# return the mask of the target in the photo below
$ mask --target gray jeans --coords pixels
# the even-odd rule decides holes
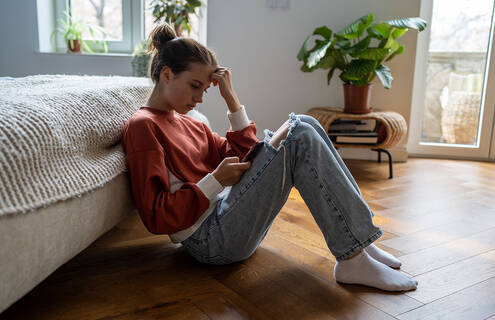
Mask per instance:
[[[329,249],[338,261],[344,259],[367,246],[382,235],[382,231],[372,223],[373,213],[364,200],[355,181],[318,121],[308,115],[295,115],[291,113],[289,117],[291,125],[287,136],[277,149],[268,143],[273,134],[271,130],[265,130],[264,145],[238,183],[218,202],[214,211],[191,236],[182,243],[188,253],[198,261],[209,264],[227,264],[244,260],[251,256],[262,242],[275,218],[285,203],[293,186],[298,190],[323,234]]]

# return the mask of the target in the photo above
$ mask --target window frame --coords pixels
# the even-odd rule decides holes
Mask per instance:
[[[132,54],[135,48],[141,41],[145,39],[144,12],[144,2],[149,0],[122,0],[122,41],[111,40],[107,41],[108,47],[108,53],[115,53]],[[206,26],[207,8],[208,0],[201,0],[202,4],[199,11],[198,34],[199,43],[206,45]],[[70,0],[55,0],[54,11],[55,27],[60,19],[65,19],[63,12],[69,9],[70,5]],[[67,52],[67,46],[61,33],[57,32],[55,38],[55,52]]]
[[[427,28],[418,35],[418,43],[417,41],[411,108],[410,124],[408,130],[408,136],[407,149],[411,157],[432,157],[454,159],[481,160],[494,159],[495,155],[495,108],[495,91],[486,89],[492,87],[495,82],[495,51],[493,47],[495,43],[495,5],[493,6],[492,21],[486,58],[485,72],[483,86],[484,86],[478,126],[478,135],[476,144],[472,145],[425,142],[421,142],[421,135],[424,117],[424,106],[426,94],[427,74],[431,28]],[[432,23],[433,13],[433,0],[426,0],[421,2],[420,9],[420,16],[425,18],[430,27]]]

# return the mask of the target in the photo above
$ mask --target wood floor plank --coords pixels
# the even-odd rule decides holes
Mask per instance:
[[[492,227],[482,224],[477,224],[462,220],[454,222],[427,229],[403,236],[398,236],[388,239],[383,240],[381,243],[386,246],[400,251],[404,254],[414,253],[415,252],[442,244],[483,231]]]
[[[301,266],[304,270],[325,281],[330,281],[330,284],[350,293],[355,297],[391,315],[396,315],[414,309],[424,304],[403,294],[387,292],[369,287],[350,285],[341,285],[336,283],[333,276],[333,268],[335,263],[314,253],[271,232],[269,232],[263,243],[263,247],[267,248],[284,256],[290,258],[296,263]]]
[[[331,253],[326,243],[322,233],[320,232],[317,233],[309,231],[291,222],[285,221],[282,216],[276,218],[270,230],[278,234],[282,237],[288,240],[303,246],[309,250],[313,251],[315,253],[332,261],[336,261],[334,257]]]
[[[380,227],[384,230],[389,232],[403,236],[404,235],[409,235],[424,230],[444,225],[449,222],[459,220],[461,219],[453,218],[451,214],[447,213],[438,213],[431,215],[420,215],[405,213],[400,214],[398,213],[393,216],[384,216],[383,214],[377,213],[376,215],[381,218],[378,222]]]
[[[224,273],[215,275],[216,279],[246,299],[273,318],[294,319],[325,319],[329,318],[338,319],[393,319],[391,316],[357,299],[353,299],[351,295],[329,283],[329,281],[320,279],[307,272],[294,262],[264,247],[260,247],[248,261],[242,263],[238,270],[234,272]],[[273,303],[280,304],[281,292],[285,302],[280,310],[274,310]]]
[[[419,284],[417,290],[406,293],[409,296],[425,304],[441,298],[489,279],[495,276],[495,250],[494,250],[447,266],[415,277]]]
[[[89,259],[75,260],[64,266],[64,270],[52,276],[23,298],[25,307],[13,305],[7,312],[5,319],[33,318],[40,319],[61,319],[113,317],[141,310],[151,309],[158,305],[179,306],[201,298],[215,292],[219,295],[233,295],[230,290],[207,275],[213,272],[220,272],[223,267],[209,268],[197,263],[184,252],[183,248],[166,244],[154,244],[152,245],[115,248],[111,251],[98,251],[99,255],[93,252]],[[66,313],[60,314],[59,306],[51,302],[63,300]],[[41,307],[43,312],[38,314]]]
[[[443,298],[440,299],[411,311],[402,314],[396,317],[402,320],[411,320],[415,319],[422,320],[447,319],[457,319],[462,320],[466,319],[473,320],[483,320],[495,315],[495,277],[492,278]]]
[[[425,215],[429,213],[434,213],[442,211],[455,212],[463,212],[468,206],[473,204],[473,199],[466,196],[470,192],[457,193],[453,193],[433,192],[428,195],[421,197],[398,196],[371,201],[369,202],[374,202],[387,208],[396,208],[396,212],[406,211],[404,209],[414,214],[421,215]],[[475,199],[477,197],[475,193],[471,193]]]
[[[419,275],[475,256],[495,249],[495,228],[491,228],[479,233],[440,245],[422,250],[414,253],[405,255],[400,257],[402,262],[402,269],[413,276]]]
[[[255,319],[266,320],[270,319],[263,313],[256,308],[251,304],[245,301],[236,294],[221,295],[215,294],[214,295],[203,297],[194,301],[194,305],[208,315],[209,319],[223,319],[227,320],[234,319]]]
[[[189,303],[184,303],[178,306],[175,305],[171,307],[166,303],[142,309],[137,309],[127,313],[115,316],[106,316],[98,320],[132,320],[139,319],[143,320],[152,319],[165,319],[188,320],[190,319],[207,320],[211,319],[206,313],[193,304]]]
[[[407,197],[413,200],[420,198],[431,198],[432,193],[438,193],[439,190],[441,190],[442,194],[457,194],[468,191],[474,190],[476,188],[465,185],[459,185],[463,182],[461,181],[456,182],[451,180],[445,180],[437,181],[436,183],[424,185],[423,183],[402,185],[395,188],[389,189],[383,189],[372,192],[372,195],[378,199],[384,199],[400,197],[404,197],[404,194],[407,194]]]

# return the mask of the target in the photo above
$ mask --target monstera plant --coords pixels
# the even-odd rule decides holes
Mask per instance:
[[[340,71],[339,78],[344,82],[345,112],[356,113],[366,113],[371,111],[369,104],[371,83],[376,76],[386,89],[391,88],[393,79],[390,68],[385,64],[396,56],[404,52],[404,46],[396,40],[403,36],[411,28],[422,32],[426,27],[426,21],[418,17],[389,20],[375,23],[372,12],[361,17],[339,32],[334,32],[326,26],[317,27],[305,40],[297,56],[298,60],[305,62],[300,69],[304,72],[312,72],[317,69],[329,70],[327,76],[328,85],[336,69]],[[314,45],[309,51],[307,47],[312,39],[314,39]]]

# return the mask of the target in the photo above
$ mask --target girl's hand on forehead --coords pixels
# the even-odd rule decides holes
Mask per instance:
[[[220,76],[224,75],[227,70],[230,72],[231,72],[229,68],[223,67],[218,67],[211,76],[211,80],[214,86],[217,86],[218,84],[218,78],[214,76],[216,75]]]
[[[214,86],[219,86],[219,88],[221,95],[225,98],[231,96],[234,92],[232,84],[232,73],[230,69],[225,67],[218,67],[211,76],[211,80]]]

